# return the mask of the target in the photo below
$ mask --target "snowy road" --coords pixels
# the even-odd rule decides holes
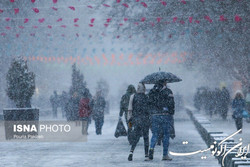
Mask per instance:
[[[154,160],[149,162],[144,162],[144,157],[143,140],[141,139],[134,153],[134,159],[132,162],[128,162],[127,158],[130,148],[125,137],[122,137],[117,139],[113,136],[117,121],[117,112],[113,115],[106,116],[102,136],[95,135],[93,122],[90,126],[88,140],[87,142],[71,143],[31,143],[5,142],[1,143],[0,152],[0,166],[7,167],[63,167],[100,166],[108,167],[113,166],[157,167],[165,166],[186,167],[190,166],[204,167],[219,166],[216,160],[211,156],[209,152],[186,157],[177,157],[171,156],[174,160],[170,162],[161,161],[162,153],[162,147],[156,146],[155,151]],[[170,142],[170,151],[175,152],[190,152],[202,149],[206,149],[206,145],[201,138],[192,123],[188,118],[185,113],[182,113],[182,118],[178,118],[178,114],[177,112],[175,125],[176,129],[176,138]],[[207,156],[207,159],[203,160],[202,161],[201,156]],[[187,145],[182,144],[183,141],[189,141]]]

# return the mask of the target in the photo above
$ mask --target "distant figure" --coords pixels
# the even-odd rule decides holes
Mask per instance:
[[[223,99],[222,91],[218,88],[215,88],[213,95],[214,99],[214,107],[215,105],[214,110],[214,114],[217,114],[215,115],[220,114],[222,117],[222,105],[224,100]]]
[[[246,95],[246,108],[249,113],[250,113],[250,88],[249,86],[248,91]]]
[[[177,111],[177,112],[182,110],[183,108],[183,106],[184,104],[182,95],[177,92],[177,94],[176,92],[174,99],[175,97],[175,111]]]
[[[242,118],[243,120],[243,111],[245,108],[246,102],[243,98],[243,94],[241,92],[237,92],[234,99],[233,100],[232,104],[233,114],[233,118],[234,118],[237,130],[242,129],[243,125]]]
[[[69,99],[68,94],[64,91],[63,91],[61,96],[60,97],[60,104],[62,112],[62,117],[65,118],[66,114],[66,105]]]
[[[102,133],[102,127],[104,123],[104,111],[106,103],[104,98],[101,93],[101,91],[97,91],[96,96],[94,99],[93,104],[94,104],[93,109],[93,118],[95,122],[96,133],[97,135],[101,135]]]
[[[105,113],[105,114],[109,114],[110,112],[110,105],[109,100],[106,100]]]
[[[202,102],[201,93],[202,93],[201,89],[198,88],[194,97],[194,104],[195,108],[199,111],[201,110]]]
[[[210,101],[209,103],[211,96],[210,98],[210,93],[208,92],[210,92],[209,88],[204,88],[204,91],[202,93],[202,102],[204,103],[202,103],[204,106],[205,113],[208,115],[211,113],[209,111],[210,107]]]
[[[248,118],[246,118],[246,120],[249,124],[250,122],[250,87],[249,87],[247,92],[246,95],[246,109],[248,113]]]
[[[141,135],[143,136],[144,142],[145,158],[148,159],[149,141],[149,133],[150,121],[150,117],[148,105],[148,98],[145,94],[145,85],[141,83],[139,83],[136,93],[130,96],[130,98],[128,110],[128,119],[134,129],[132,133],[133,133],[133,137],[132,144],[129,155],[128,160],[131,161],[133,160],[133,153],[136,146],[140,139]]]
[[[72,96],[69,100],[66,106],[66,116],[68,121],[75,121],[79,120],[79,107],[80,97],[79,97],[77,92],[74,92]]]
[[[132,129],[131,128],[128,124],[129,123],[127,118],[128,110],[129,100],[131,95],[137,92],[136,91],[136,90],[134,86],[133,85],[129,85],[126,92],[122,97],[120,103],[120,112],[119,114],[120,118],[118,119],[121,119],[123,115],[124,114],[126,122],[128,129],[128,140],[131,145],[132,143],[132,137],[131,133]]]
[[[219,96],[220,98],[218,102],[220,107],[219,107],[221,111],[221,117],[224,119],[222,120],[226,120],[229,107],[230,103],[231,99],[230,101],[230,96],[229,91],[225,88],[227,87],[223,87],[221,91]]]
[[[87,91],[84,91],[81,96],[81,98],[79,106],[79,115],[80,119],[82,122],[82,133],[83,135],[87,135],[88,134],[89,118],[91,114],[90,101],[90,99],[89,99]]]
[[[51,102],[52,108],[53,118],[57,118],[57,110],[59,99],[56,91],[54,91],[54,95],[51,95],[50,100],[50,104]]]
[[[204,107],[206,114],[210,116],[211,119],[215,111],[216,98],[217,98],[215,94],[216,94],[215,91],[214,91],[210,89],[206,89],[204,92]]]

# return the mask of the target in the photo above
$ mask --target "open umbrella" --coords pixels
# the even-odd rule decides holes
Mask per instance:
[[[157,72],[147,75],[144,79],[140,81],[140,83],[149,84],[155,84],[159,82],[160,81],[166,81],[168,83],[179,82],[183,80],[181,79],[175,75],[169,72],[164,72],[160,71],[158,72]]]

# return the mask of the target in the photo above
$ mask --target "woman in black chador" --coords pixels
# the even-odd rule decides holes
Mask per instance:
[[[149,139],[149,128],[150,124],[149,117],[149,113],[147,103],[148,105],[148,98],[145,94],[145,85],[140,83],[139,83],[136,94],[131,95],[129,103],[128,112],[128,119],[130,124],[132,124],[133,128],[133,140],[132,140],[130,153],[127,160],[132,161],[133,159],[133,153],[136,146],[139,141],[142,133],[144,141],[145,156],[146,160],[148,159]]]

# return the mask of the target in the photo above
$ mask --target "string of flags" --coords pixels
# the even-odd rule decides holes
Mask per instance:
[[[109,55],[104,54],[97,56],[87,56],[89,55],[83,56],[78,56],[74,57],[70,56],[69,57],[59,56],[49,56],[51,57],[43,56],[24,56],[24,59],[30,61],[34,62],[53,63],[77,63],[87,65],[115,65],[119,66],[128,65],[153,65],[170,64],[168,63],[177,64],[184,63],[189,55],[185,52],[179,52],[181,53],[172,52],[174,53],[169,53],[159,54],[161,53],[153,54],[149,54],[145,55],[142,59],[142,54],[136,54],[138,55],[130,54],[125,55],[123,54],[117,55],[113,54]]]
[[[179,24],[184,25],[199,24],[202,22],[209,24],[220,22],[231,23],[238,23],[249,20],[249,17],[244,15],[235,14],[234,16],[218,15],[213,17],[206,15],[200,18],[196,18],[192,16],[188,16],[184,18],[175,16],[171,17],[149,17],[131,18],[127,17],[119,18],[117,22],[117,17],[113,18],[110,17],[100,21],[96,18],[88,18],[89,22],[85,25],[89,27],[89,28],[93,28],[97,26],[102,25],[106,28],[110,25],[126,26],[131,24],[135,26],[144,25],[148,25],[152,27],[156,26],[158,24]],[[5,10],[13,10],[15,15],[19,14],[21,10],[20,8],[11,8],[7,9],[0,9],[0,20],[2,22],[0,28],[3,32],[0,32],[0,36],[5,36],[13,31],[10,30],[15,30],[15,36],[18,38],[22,32],[21,30],[28,28],[35,29],[45,28],[50,29],[58,28],[63,28],[63,29],[75,27],[76,28],[83,26],[82,21],[87,20],[78,17],[72,18],[65,18],[61,17],[53,19],[49,16],[50,17],[30,18],[6,17],[1,17],[1,14],[5,12]],[[61,8],[67,8],[70,10],[75,11],[78,7],[82,7],[86,5],[75,6],[71,5],[67,6],[57,6],[58,0],[50,0],[56,6],[48,7],[33,7],[32,10],[37,14],[43,9],[50,8],[56,11]],[[147,3],[142,0],[135,0],[135,2],[146,8],[150,6],[151,2],[147,2]],[[127,8],[131,7],[122,0],[115,0],[111,3],[115,2]],[[163,6],[167,6],[167,2],[162,0],[153,3],[161,3]],[[188,0],[179,0],[182,5],[188,4]],[[72,20],[72,24],[64,23],[64,20]],[[106,7],[110,7],[113,6],[106,3],[101,4]],[[15,21],[15,26],[7,23],[11,22]],[[173,34],[174,33],[170,33],[167,37],[172,38]],[[10,0],[10,3],[15,3],[17,0]],[[30,36],[35,36],[35,33],[30,32]],[[36,3],[36,0],[31,0],[31,3]],[[94,8],[93,6],[87,5],[88,8]],[[117,39],[121,37],[121,34],[116,36]],[[51,37],[52,32],[46,34]],[[203,4],[206,0],[200,0]],[[65,37],[65,34],[61,34],[62,37]],[[185,32],[181,32],[181,35],[185,34]],[[16,33],[19,28],[20,32]],[[78,33],[74,34],[79,37]],[[243,26],[243,30],[247,29]],[[103,32],[101,36],[105,36]],[[89,35],[90,39],[93,35]],[[130,34],[128,37],[131,38]],[[221,1],[223,0],[216,0]],[[242,1],[244,0],[237,0]]]
[[[176,17],[172,17],[172,22],[170,19],[169,21],[163,20],[165,18],[160,17],[156,17],[155,20],[157,22],[151,22],[147,23],[149,24],[153,27],[154,27],[156,23],[162,23],[169,24],[178,23],[183,25],[187,23],[188,24],[200,24],[201,21],[196,19],[196,20],[192,17],[188,17],[186,23],[184,19]],[[33,19],[25,18],[13,18],[7,17],[5,18],[0,18],[0,20],[5,20],[3,21],[9,22],[12,20],[16,21],[20,21],[20,19],[22,23],[23,21],[23,25],[21,25],[13,27],[14,28],[24,29],[25,27],[24,25],[31,21]],[[146,24],[147,17],[142,17],[139,19],[137,19],[137,21],[133,23],[130,22],[129,24],[133,24],[137,26],[141,23],[137,22],[139,21],[143,24]],[[31,28],[46,27],[50,29],[54,26],[50,25],[38,25],[40,26],[35,25],[33,26],[26,26],[27,28]],[[76,24],[79,22],[80,18],[73,18],[72,21],[73,22],[73,26],[78,27],[79,27],[79,24]],[[104,25],[104,27],[108,27],[109,24],[111,24],[112,18],[107,18],[105,23],[100,23]],[[224,15],[220,15],[217,20],[223,22],[228,21],[228,17],[227,19]],[[241,16],[237,15],[234,16],[234,20],[237,24],[237,22],[241,22],[243,20]],[[89,27],[94,27],[94,25],[96,18],[91,18],[89,22]],[[207,16],[204,16],[204,19],[210,23],[212,23],[214,22],[211,17]],[[43,18],[45,17],[37,19],[37,22],[41,24],[46,22],[46,18]],[[120,26],[123,26],[129,19],[130,18],[123,18],[123,23],[116,23]],[[58,18],[54,20],[54,23],[58,23],[63,21],[63,18]],[[2,28],[4,28],[8,30],[10,30],[13,28],[11,26],[7,26],[3,27],[2,25]],[[68,27],[65,25],[53,25],[55,26],[64,28]],[[149,19],[153,20],[150,18],[149,18]],[[34,23],[34,18],[33,21]]]
[[[139,5],[145,8],[151,7],[150,6],[150,4],[154,3],[158,3],[165,7],[167,7],[168,6],[166,1],[162,0],[161,0],[154,2],[147,2],[140,0],[135,0],[138,4]],[[61,8],[67,8],[70,10],[74,11],[77,9],[75,8],[80,6],[62,6],[54,7],[56,6],[48,7],[47,8],[53,9],[51,10],[57,11]],[[0,14],[7,10],[13,10],[14,14],[18,14],[20,11],[20,9],[18,8],[11,9],[13,8],[9,9],[0,9]],[[129,4],[127,3],[121,1],[123,0],[116,0],[116,3],[121,5],[122,6],[126,8],[130,8]],[[40,11],[40,9],[44,9],[46,7],[33,7],[35,8],[30,8],[34,11],[32,12],[39,13]],[[105,3],[107,2],[100,4],[104,7],[108,8],[112,7],[111,3],[115,2],[115,0],[113,2]],[[180,4],[185,5],[187,5],[190,0],[179,0]],[[92,5],[80,5],[82,7],[86,7],[90,9],[94,9],[95,7]],[[57,5],[58,0],[52,0],[52,4],[55,5]],[[31,3],[35,4],[36,2],[36,0],[30,0],[31,2]],[[196,0],[199,1],[202,3],[209,0]],[[17,1],[15,0],[10,0],[11,3],[15,3]],[[238,0],[238,2],[242,2],[244,0]],[[218,2],[224,0],[217,0]]]
[[[63,33],[59,34],[55,33],[50,33],[41,31],[41,32],[36,33],[32,32],[18,32],[12,33],[4,32],[0,32],[0,38],[1,36],[3,37],[7,36],[19,38],[20,37],[25,37],[25,38],[29,36],[34,37],[37,35],[41,37],[41,35],[50,38],[53,42],[53,38],[50,37],[59,37],[61,36],[62,38],[69,37],[73,37],[77,40],[79,38],[84,38],[90,40],[90,39],[94,39],[94,40],[98,39],[102,41],[107,37],[114,39],[128,39],[132,40],[133,39],[133,35],[127,34],[126,35],[122,34],[115,35],[111,32],[104,32],[100,34],[94,34],[96,35],[90,34],[83,34],[76,32],[78,33],[66,33],[68,34]],[[209,30],[206,30],[198,29],[195,31],[191,31],[187,28],[186,30],[179,32],[174,31],[166,33],[162,32],[161,34],[161,38],[167,39],[167,38],[171,39],[175,39],[177,37],[184,36],[188,36],[190,35],[200,37],[200,35],[204,34],[208,34],[213,32],[213,29]],[[238,32],[236,28],[223,28],[218,34],[218,37],[222,37],[219,34],[222,34],[226,32],[231,32],[236,33]],[[152,38],[152,34],[150,32],[148,33],[140,36],[140,37],[145,39],[150,38]],[[245,27],[242,32],[245,32],[247,28]],[[139,36],[135,37],[138,38],[138,37]]]
[[[90,40],[92,39],[96,41],[98,38],[101,42],[102,41],[107,37],[114,39],[126,39],[133,40],[134,38],[133,39],[134,36],[130,34],[125,34],[127,35],[121,34],[115,35],[111,32],[104,32],[100,34],[94,34],[96,35],[90,34],[82,34],[78,32],[76,33],[66,33],[68,34],[63,33],[59,34],[55,33],[51,33],[40,31],[42,32],[37,33],[31,32],[18,32],[12,33],[4,32],[0,32],[0,38],[1,36],[3,37],[7,36],[19,38],[20,37],[25,37],[25,38],[29,36],[32,37],[36,37],[37,34],[39,37],[43,36],[48,37],[52,42],[53,40],[54,39],[50,37],[59,37],[66,38],[71,37],[75,38],[75,40],[82,38],[84,38]],[[181,36],[190,36],[188,35],[196,36],[196,38],[200,38],[202,34],[208,34],[214,32],[213,29],[207,30],[198,29],[194,31],[191,31],[188,29],[185,30],[180,32],[174,31],[166,33],[162,32],[161,34],[161,38],[167,39],[175,39],[180,37]],[[219,32],[218,33],[218,38],[223,36],[222,35],[223,33],[228,32],[236,33],[238,32],[236,28],[224,28]],[[148,33],[140,36],[138,36],[145,39],[149,38],[153,38],[152,33],[148,32]],[[247,29],[245,26],[241,32],[245,32]]]
[[[190,16],[191,17],[182,18],[175,16],[171,17],[150,17],[132,18],[123,17],[125,18],[119,18],[120,20],[120,22],[127,22],[128,20],[133,21],[144,22],[149,20],[151,21],[162,22],[167,23],[167,24],[172,22],[175,23],[179,21],[181,21],[188,20],[185,22],[191,23],[200,23],[198,22],[194,22],[196,21],[194,17]],[[32,19],[26,18],[22,18],[12,17],[14,18],[8,17],[0,17],[0,20],[8,22],[12,20],[13,21],[19,21],[24,23],[24,24],[29,22],[30,21],[36,21],[36,20],[41,23],[43,23],[44,22],[46,18],[44,17]],[[81,19],[79,18],[61,18],[63,17],[55,18],[54,16],[54,22],[61,22],[64,20],[71,20],[75,23],[79,21]],[[220,15],[215,18],[214,17],[214,21],[223,21],[221,22],[232,20],[232,19],[231,15],[229,20],[225,15]],[[235,22],[239,22],[243,20],[244,17],[246,21],[249,17],[246,16],[242,17],[241,16],[236,14],[233,19]],[[213,21],[211,17],[207,15],[205,15],[203,19],[209,22],[212,23]],[[84,20],[90,20],[91,25],[92,24],[97,20],[96,18],[92,18],[88,19],[84,18]],[[112,18],[107,18],[103,20],[104,22],[109,23],[114,19]],[[51,18],[48,18],[48,20],[51,20]],[[199,20],[202,20],[202,18],[199,18]],[[183,22],[184,25],[186,23],[184,22]],[[113,17],[116,18],[118,17]]]

